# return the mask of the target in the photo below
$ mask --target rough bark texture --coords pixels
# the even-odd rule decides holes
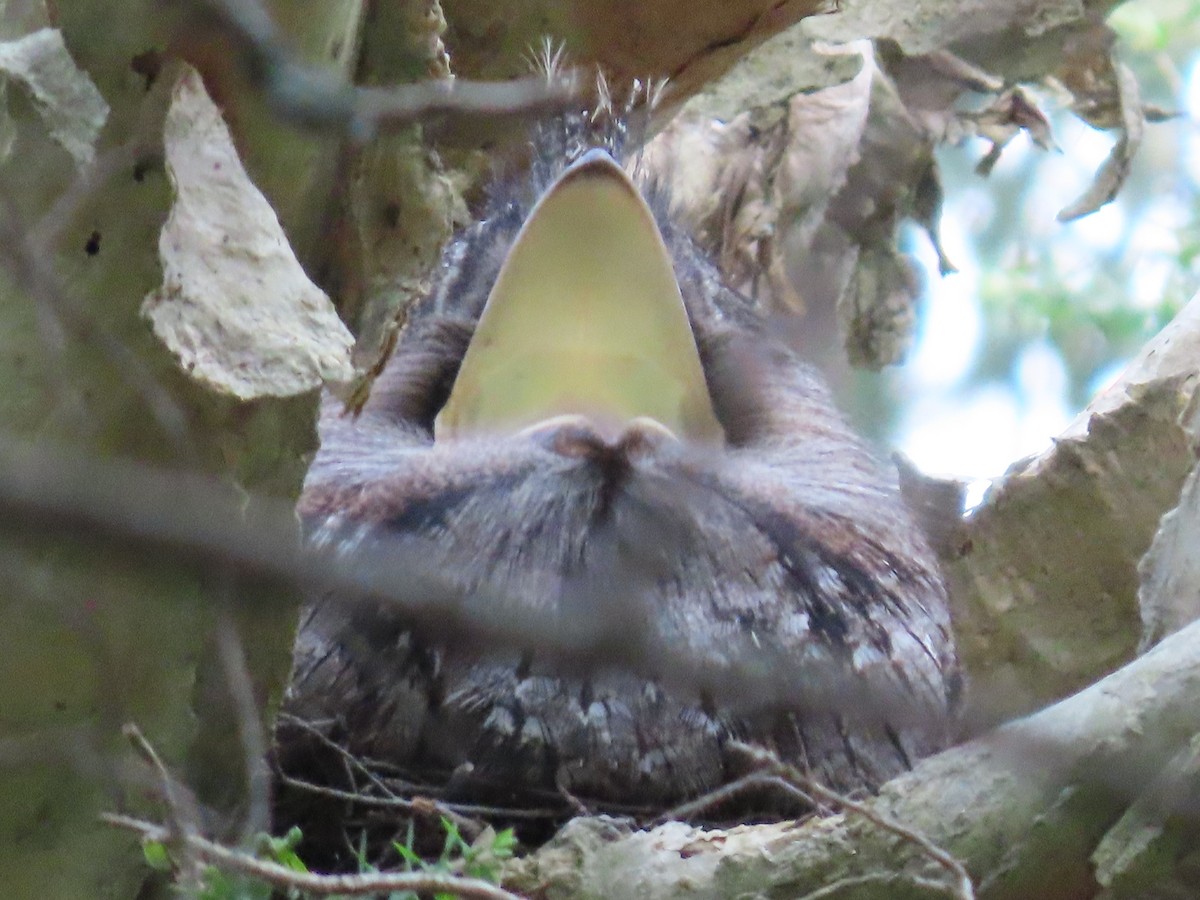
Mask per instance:
[[[969,692],[972,721],[977,727],[1018,715],[1080,687],[1131,658],[1138,649],[1142,617],[1181,623],[1187,619],[1161,605],[1188,604],[1185,590],[1155,602],[1143,614],[1138,605],[1138,566],[1165,513],[1178,503],[1183,482],[1195,463],[1193,423],[1188,411],[1195,397],[1200,329],[1200,299],[1193,299],[1167,328],[1144,348],[1116,384],[1097,397],[1045,454],[1014,465],[965,524],[945,566],[954,597],[956,633],[971,676]],[[1162,636],[1166,621],[1152,625],[1155,636]]]
[[[46,441],[102,457],[120,457],[207,472],[249,491],[293,497],[315,442],[316,393],[330,352],[346,374],[346,341],[326,299],[302,278],[270,210],[250,184],[182,175],[161,137],[181,65],[163,57],[161,20],[147,3],[59,4],[53,23],[33,4],[8,4],[5,15],[24,9],[26,20],[4,19],[6,39],[52,23],[64,40],[32,77],[8,82],[7,143],[0,151],[4,204],[4,273],[0,281],[0,427],[7,438]],[[158,563],[142,554],[116,555],[82,539],[36,540],[22,533],[21,522],[5,522],[0,540],[0,619],[0,795],[0,881],[11,896],[132,897],[146,873],[135,845],[96,821],[97,813],[143,795],[119,726],[135,719],[163,757],[212,803],[222,806],[245,793],[245,765],[234,708],[214,640],[220,598],[249,588]],[[187,300],[209,303],[217,319],[226,296],[211,283],[168,284],[160,298],[181,305],[172,326],[173,354],[141,316],[144,299],[162,289],[165,273],[194,238],[162,231],[183,182],[192,195],[193,228],[222,228],[232,245],[213,244],[205,254],[206,272],[225,271],[248,247],[237,227],[274,229],[271,251],[290,271],[320,323],[307,334],[319,344],[277,344],[272,365],[233,341],[216,349],[254,355],[213,359],[202,328],[187,320]],[[243,636],[250,687],[261,710],[279,692],[288,667],[294,615],[253,611],[249,605],[233,617]],[[251,332],[278,330],[291,311],[263,302]],[[184,376],[175,356],[201,351],[208,384]],[[242,211],[237,223],[212,220],[213,203]],[[269,287],[248,285],[243,312]]]

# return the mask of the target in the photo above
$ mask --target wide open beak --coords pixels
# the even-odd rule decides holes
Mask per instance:
[[[715,444],[723,440],[669,254],[650,210],[631,180],[608,154],[593,149],[570,167],[544,194],[521,229],[493,286],[449,397],[435,422],[436,441],[487,433],[514,433],[559,416],[584,416],[605,434],[619,434],[633,420],[647,417],[682,439]]]

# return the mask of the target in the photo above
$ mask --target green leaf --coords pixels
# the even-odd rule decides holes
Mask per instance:
[[[293,826],[283,837],[277,837],[261,832],[255,835],[254,841],[255,851],[257,856],[277,863],[293,871],[300,872],[308,872],[307,867],[295,851],[295,847],[299,844],[303,836],[301,830],[297,827]]]
[[[359,874],[375,872],[376,868],[371,863],[367,857],[367,836],[364,830],[360,835],[358,847],[355,853],[355,857],[358,867]]]
[[[462,855],[470,849],[462,837],[456,825],[449,819],[441,816],[441,824],[446,833],[446,837],[440,861],[445,862],[456,855]]]
[[[149,867],[158,871],[167,872],[172,870],[172,863],[166,845],[160,841],[145,840],[142,844],[142,850],[145,861]]]
[[[491,848],[493,856],[499,859],[507,859],[513,856],[517,842],[513,828],[509,827],[497,833]]]
[[[305,864],[295,852],[289,849],[276,854],[274,858],[276,862],[292,871],[304,873],[308,871],[307,866]]]
[[[289,830],[283,837],[279,839],[280,841],[287,850],[294,850],[299,844],[303,837],[302,831],[299,827],[294,825]]]
[[[405,861],[407,865],[406,871],[410,871],[415,867],[424,868],[426,864],[410,847],[393,841],[393,846],[396,851]]]
[[[208,867],[204,874],[204,883],[196,896],[197,900],[271,900],[272,892],[271,886],[263,882],[241,876],[230,876],[213,867]]]

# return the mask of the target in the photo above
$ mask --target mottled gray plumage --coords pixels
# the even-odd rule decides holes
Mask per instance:
[[[434,290],[411,313],[396,350],[357,420],[327,402],[321,421],[321,449],[309,474],[299,509],[311,538],[349,546],[382,537],[426,545],[429,566],[461,589],[465,603],[480,595],[570,613],[585,603],[714,659],[756,643],[797,661],[857,679],[881,699],[876,708],[756,709],[752,699],[732,709],[619,672],[562,677],[537,658],[480,657],[478,649],[419,641],[388,610],[317,597],[304,616],[286,708],[301,717],[335,723],[326,731],[350,750],[449,784],[458,797],[514,800],[562,788],[585,800],[654,806],[689,798],[728,780],[734,767],[724,748],[730,736],[766,743],[838,789],[873,787],[946,743],[952,718],[958,676],[944,589],[933,556],[902,505],[893,477],[846,426],[820,379],[775,338],[745,298],[723,287],[717,273],[691,240],[657,216],[676,268],[726,447],[704,450],[641,432],[616,446],[585,430],[433,443],[432,423],[446,397],[507,248],[539,193],[583,147],[567,128],[540,157],[531,182],[497,200],[487,217],[448,246]]]

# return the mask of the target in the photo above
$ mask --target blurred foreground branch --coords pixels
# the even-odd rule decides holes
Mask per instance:
[[[402,610],[415,633],[460,647],[533,652],[565,673],[620,669],[650,678],[683,695],[706,697],[732,710],[787,709],[806,716],[837,711],[902,723],[912,703],[897,685],[867,681],[853,670],[834,671],[825,659],[803,662],[765,640],[732,645],[719,658],[701,655],[663,639],[652,629],[629,629],[628,611],[639,602],[637,584],[604,585],[631,595],[623,603],[589,604],[567,616],[540,610],[498,590],[472,590],[470,598],[436,566],[437,550],[421,542],[382,540],[345,550],[337,544],[305,545],[291,503],[237,492],[215,479],[128,462],[105,462],[40,445],[34,447],[0,439],[0,530],[76,538],[152,556],[157,567],[167,560],[259,581],[296,600],[333,592],[346,601],[387,604]]]

